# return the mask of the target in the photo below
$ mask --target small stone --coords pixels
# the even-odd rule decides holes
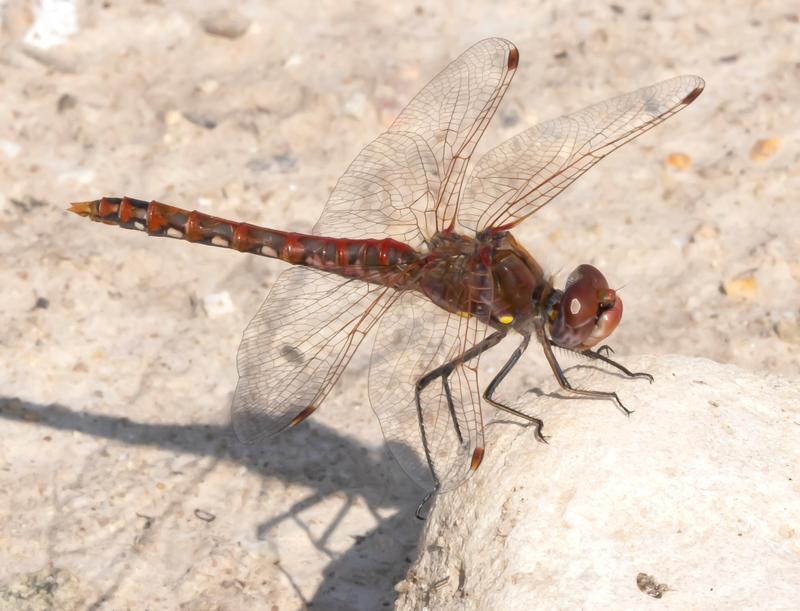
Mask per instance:
[[[355,118],[362,118],[364,115],[369,105],[368,99],[364,94],[359,92],[350,97],[344,104],[343,109],[344,113]]]
[[[300,66],[304,63],[303,57],[298,54],[292,54],[285,60],[284,64],[284,68],[292,68]]]
[[[215,515],[209,512],[199,508],[196,508],[193,513],[194,513],[195,517],[203,521],[208,522],[212,522],[216,519]]]
[[[777,152],[780,146],[780,138],[765,138],[757,141],[751,149],[750,156],[753,161],[760,162],[765,162]]]
[[[70,94],[64,94],[59,97],[57,104],[57,112],[62,113],[72,109],[77,105],[77,98],[76,98]]]
[[[210,95],[216,92],[219,88],[219,82],[213,79],[208,79],[201,82],[198,86],[198,88],[203,94]]]
[[[645,594],[653,598],[661,598],[664,592],[668,591],[669,587],[664,584],[661,584],[656,581],[654,577],[645,573],[639,573],[636,578],[637,588]]]
[[[218,293],[212,293],[203,297],[202,302],[203,309],[209,318],[217,318],[233,312],[234,308],[230,295],[226,290]]]
[[[780,319],[775,325],[775,332],[780,339],[788,343],[800,345],[800,322],[797,317],[789,317]]]
[[[73,0],[62,0],[58,2],[41,2],[32,26],[26,33],[24,40],[25,44],[41,50],[46,50],[60,45],[72,36],[78,32],[77,2]]]
[[[205,32],[211,35],[229,39],[237,39],[244,35],[250,25],[251,21],[238,13],[233,11],[219,11],[209,15],[200,22]]]
[[[171,126],[179,124],[184,121],[184,118],[182,112],[174,109],[166,112],[164,116],[164,121],[167,126]]]
[[[726,296],[737,298],[750,299],[755,298],[757,291],[757,282],[755,276],[747,275],[725,281],[722,285],[721,289]]]
[[[9,158],[13,158],[17,157],[21,150],[21,146],[15,142],[8,140],[0,140],[0,150],[5,156]]]
[[[693,231],[691,238],[692,241],[698,241],[698,239],[707,240],[716,240],[719,236],[720,230],[715,224],[706,222],[701,224]]]
[[[679,171],[684,171],[690,168],[692,163],[691,158],[687,154],[681,153],[671,153],[666,157],[665,162],[667,166]]]

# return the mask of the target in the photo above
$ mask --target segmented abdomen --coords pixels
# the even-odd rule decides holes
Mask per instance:
[[[132,198],[105,197],[97,200],[72,204],[71,211],[96,221],[145,232],[152,236],[165,236],[280,259],[293,264],[304,265],[342,275],[399,287],[407,278],[406,270],[421,258],[413,248],[390,238],[376,239],[355,239],[327,237],[281,231],[223,219],[196,211],[189,211],[155,201],[149,202]]]

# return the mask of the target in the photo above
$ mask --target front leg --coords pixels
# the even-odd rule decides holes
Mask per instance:
[[[647,379],[651,384],[655,381],[651,374],[644,372],[632,372],[622,365],[607,356],[610,352],[612,354],[615,352],[607,345],[602,345],[595,352],[589,349],[581,351],[564,348],[563,349],[582,355],[594,360],[599,360],[615,368],[624,374],[626,377]],[[557,346],[552,340],[548,340],[551,346]]]
[[[552,346],[555,345],[546,335],[543,327],[537,328],[537,334],[549,365],[561,388],[573,394],[590,398],[612,400],[627,417],[633,412],[624,406],[616,392],[598,391],[576,389],[570,384],[565,375],[552,350]],[[599,354],[593,353],[600,360],[611,360]]]

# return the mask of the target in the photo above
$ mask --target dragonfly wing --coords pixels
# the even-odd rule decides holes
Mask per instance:
[[[542,123],[521,133],[486,153],[478,162],[467,185],[459,214],[459,224],[468,230],[480,231],[490,227],[509,227],[517,224],[535,212],[559,194],[596,163],[619,147],[664,121],[690,104],[703,91],[704,81],[697,76],[679,76],[591,106],[569,115]]]
[[[455,367],[448,380],[453,404],[450,410],[442,380],[436,379],[421,392],[421,414],[417,407],[415,392],[417,382],[427,373],[451,361],[482,340],[487,328],[475,318],[467,318],[447,313],[416,293],[402,293],[395,306],[381,319],[372,356],[369,381],[370,402],[378,418],[389,449],[410,478],[427,490],[434,489],[433,468],[442,490],[452,489],[465,480],[477,467],[483,454],[484,440],[477,358]],[[430,466],[425,452],[425,442],[430,456]]]
[[[237,358],[239,380],[234,396],[232,412],[234,430],[241,441],[252,442],[281,431],[302,421],[318,407],[339,377],[362,340],[381,315],[391,306],[398,295],[393,289],[327,274],[310,268],[296,267],[282,273],[259,310],[244,332]]]
[[[436,231],[449,227],[454,220],[465,169],[477,143],[506,91],[518,63],[518,52],[512,43],[497,37],[477,42],[432,79],[408,104],[388,130],[361,152],[338,182],[314,231],[319,235],[340,235],[344,237],[391,237],[418,247]]]
[[[432,153],[423,139],[415,134],[385,132],[362,150],[337,183],[312,233],[319,235],[353,238],[375,238],[390,237],[419,249],[435,231],[434,202],[439,189],[439,179]]]

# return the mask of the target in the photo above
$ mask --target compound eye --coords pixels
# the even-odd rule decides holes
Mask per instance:
[[[616,301],[615,291],[609,288],[606,280],[600,271],[590,265],[582,264],[569,275],[561,302],[559,316],[553,326],[552,333],[555,342],[566,347],[585,347],[585,342],[594,334],[598,334],[594,326],[601,320],[604,332],[610,328],[611,324],[603,318],[603,313],[614,309]]]
[[[562,302],[562,311],[566,325],[577,328],[595,321],[601,310],[613,307],[615,292],[609,288],[606,279],[598,269],[586,263],[573,270],[566,283],[566,288]]]

